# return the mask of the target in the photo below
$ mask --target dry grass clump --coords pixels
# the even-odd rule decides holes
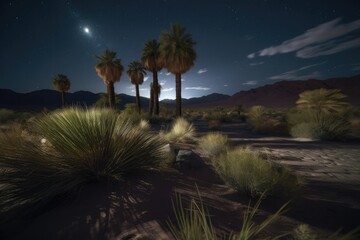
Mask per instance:
[[[284,195],[294,193],[301,187],[302,183],[301,179],[284,168],[275,168],[269,161],[262,158],[259,153],[248,147],[240,147],[235,149],[227,151],[227,152],[212,160],[212,163],[216,171],[224,181],[235,188],[240,192],[247,194],[253,197],[281,194]]]
[[[213,132],[214,133],[209,133],[199,139],[198,144],[198,145],[200,149],[211,157],[215,157],[227,151],[229,147],[229,140],[227,136],[219,133]]]
[[[164,134],[164,138],[169,141],[172,142],[182,142],[193,141],[195,137],[195,129],[193,125],[189,122],[183,118],[177,118],[173,123],[169,132]]]

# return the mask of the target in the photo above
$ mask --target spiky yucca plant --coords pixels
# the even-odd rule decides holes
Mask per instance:
[[[147,131],[142,131],[138,126],[127,120],[118,116],[115,111],[107,109],[88,109],[71,108],[49,114],[40,119],[35,121],[36,132],[46,139],[47,146],[24,138],[17,134],[0,135],[0,220],[13,217],[22,211],[32,210],[36,206],[42,206],[55,197],[70,192],[75,191],[85,183],[92,181],[120,180],[125,173],[142,169],[154,168],[161,165],[162,161],[166,159],[167,154],[164,141]]]

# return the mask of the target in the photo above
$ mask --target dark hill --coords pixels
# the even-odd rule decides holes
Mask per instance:
[[[240,104],[245,107],[250,107],[256,105],[261,105],[267,107],[294,107],[299,96],[299,94],[307,90],[312,90],[321,88],[334,89],[340,89],[347,97],[346,101],[356,106],[360,106],[360,75],[350,77],[342,77],[323,80],[317,80],[313,79],[309,80],[285,81],[277,82],[273,84],[260,87],[244,91],[240,91],[229,98],[215,103],[203,103],[193,107],[213,107],[217,106],[228,107],[234,106]]]

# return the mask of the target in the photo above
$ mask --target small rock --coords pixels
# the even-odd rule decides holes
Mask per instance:
[[[182,168],[200,168],[204,166],[204,163],[201,157],[190,150],[179,150],[176,157],[175,164],[176,165]]]

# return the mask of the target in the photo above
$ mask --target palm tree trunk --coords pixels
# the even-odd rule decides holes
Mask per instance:
[[[175,74],[176,78],[176,115],[177,117],[181,117],[182,113],[182,109],[181,88],[181,73],[177,73]]]
[[[109,107],[111,108],[115,108],[115,98],[114,87],[114,83],[110,82],[107,85],[108,98],[109,102]]]
[[[150,98],[149,109],[149,113],[151,117],[153,115],[154,99],[154,91],[153,86],[150,86]]]
[[[154,92],[154,101],[155,107],[154,111],[157,116],[159,115],[159,93],[158,95],[159,91],[158,74],[156,69],[154,69],[153,72],[153,76]]]
[[[139,84],[137,84],[135,85],[136,91],[136,102],[138,110],[139,115],[141,112],[141,108],[140,97],[139,88]]]
[[[65,105],[65,92],[63,91],[61,91],[62,105],[63,108]]]

